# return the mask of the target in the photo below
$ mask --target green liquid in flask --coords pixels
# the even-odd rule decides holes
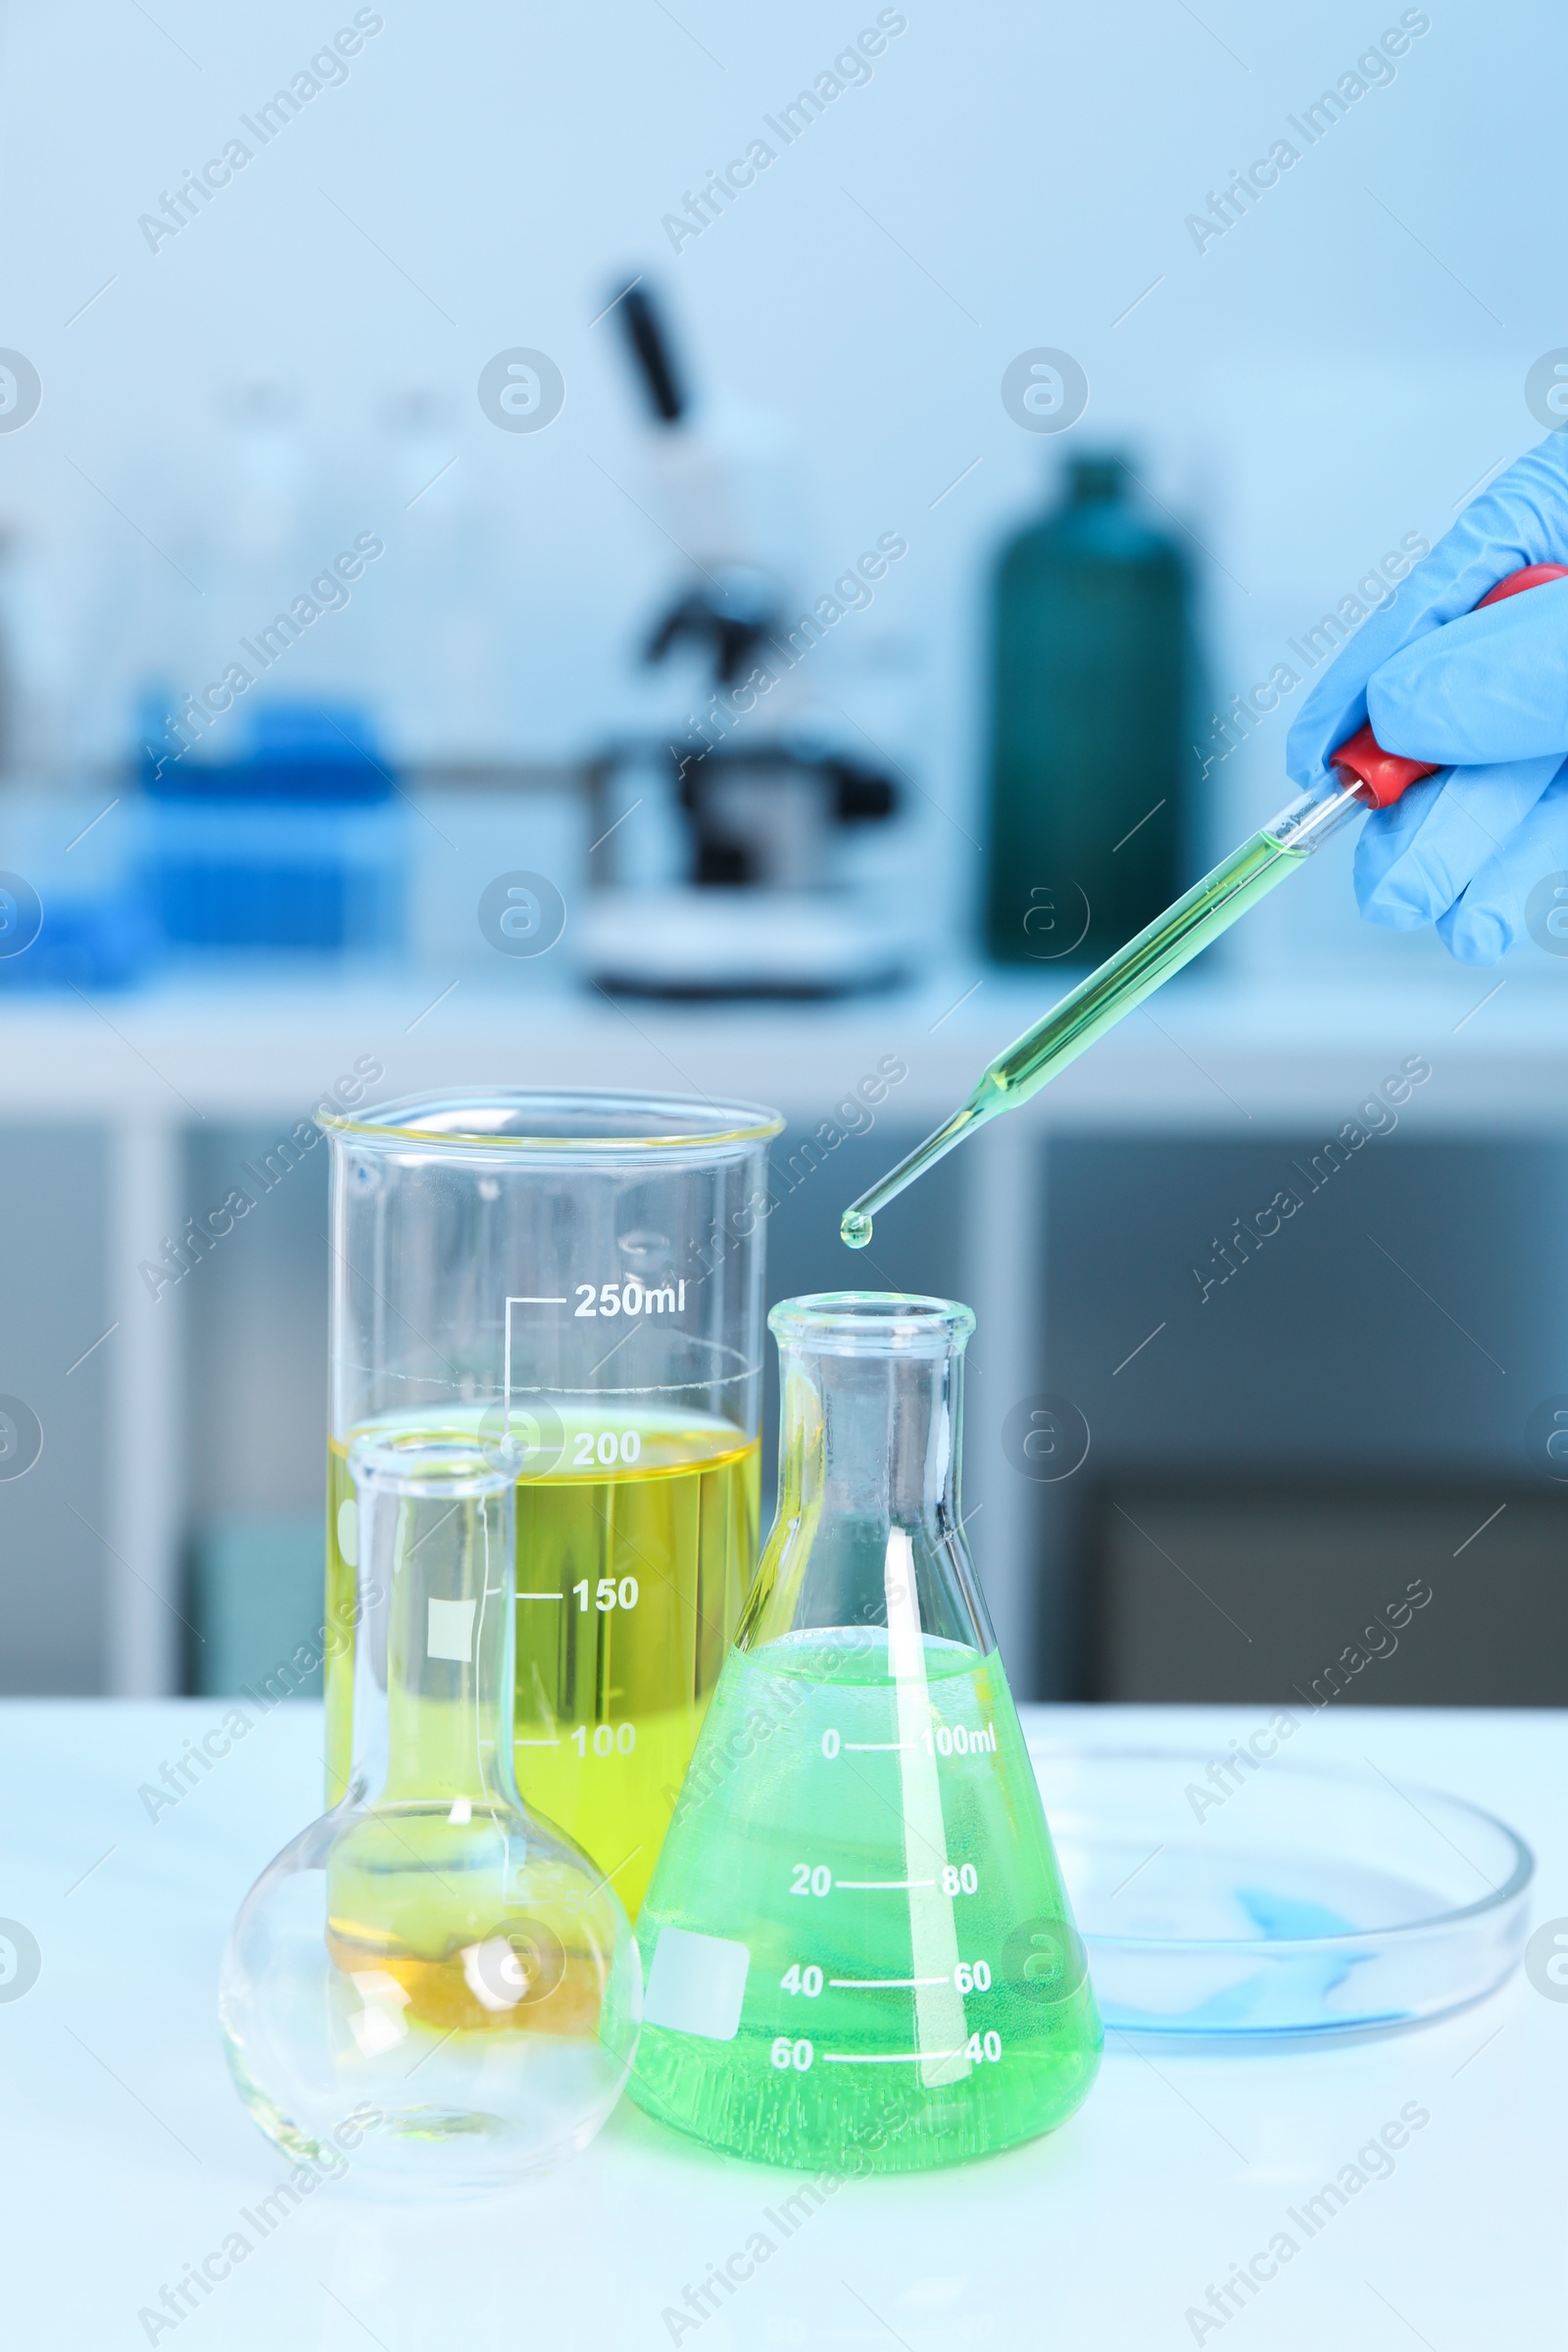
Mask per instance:
[[[1269,831],[1259,831],[1075,988],[987,1068],[967,1101],[949,1121],[843,1213],[840,1237],[850,1249],[864,1249],[872,1238],[872,1216],[974,1128],[1024,1102],[1306,859],[1310,849],[1287,847]]]
[[[655,2118],[743,2157],[805,2169],[906,2171],[975,2157],[1033,2137],[1063,2122],[1087,2096],[1100,2061],[1102,2034],[1017,1715],[998,1656],[927,1633],[896,1659],[884,1628],[803,1630],[729,1655],[638,1927],[649,1995],[629,2096]]]

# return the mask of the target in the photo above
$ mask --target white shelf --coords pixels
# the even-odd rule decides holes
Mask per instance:
[[[885,1127],[927,1129],[957,1106],[986,1061],[1043,1011],[1065,983],[952,966],[916,990],[830,1004],[667,1005],[576,990],[562,970],[524,967],[498,986],[493,965],[384,978],[178,979],[123,996],[0,999],[0,1122],[82,1122],[108,1130],[111,1176],[108,1515],[111,1688],[152,1696],[174,1689],[178,1558],[184,1512],[175,1471],[179,1351],[173,1318],[151,1299],[136,1266],[181,1221],[180,1140],[207,1122],[290,1126],[363,1056],[385,1067],[372,1098],[486,1084],[625,1087],[740,1098],[776,1104],[796,1129],[786,1153],[889,1056],[908,1067],[878,1115]],[[1045,1383],[1039,1350],[1041,1278],[1029,1258],[1041,1221],[1039,1142],[1053,1134],[1199,1135],[1253,1140],[1284,1131],[1316,1141],[1336,1136],[1372,1093],[1412,1061],[1431,1069],[1396,1111],[1401,1132],[1423,1136],[1550,1134],[1568,1125],[1568,993],[1537,967],[1530,977],[1452,971],[1396,989],[1381,977],[1336,987],[1185,977],[1113,1031],[1039,1098],[963,1148],[965,1293],[981,1318],[970,1405],[971,1501],[984,1501],[989,1589],[1004,1655],[1022,1661],[1033,1638],[1029,1537],[1032,1491],[997,1465],[1006,1405]]]
[[[507,989],[478,974],[253,981],[181,979],[102,999],[0,997],[3,1114],[11,1119],[138,1117],[173,1124],[295,1115],[359,1055],[375,1054],[388,1071],[379,1095],[480,1083],[633,1086],[769,1099],[795,1119],[822,1117],[833,1100],[884,1054],[902,1054],[911,1074],[895,1095],[900,1117],[936,1118],[956,1105],[987,1059],[1050,1006],[1059,987],[954,965],[918,989],[830,1004],[671,1005],[574,989],[541,973]],[[1040,1128],[1222,1132],[1341,1117],[1408,1055],[1425,1055],[1436,1076],[1413,1095],[1403,1118],[1428,1131],[1490,1126],[1547,1131],[1568,1119],[1568,993],[1546,980],[1456,970],[1413,987],[1179,979],[1110,1033],[1021,1115]]]

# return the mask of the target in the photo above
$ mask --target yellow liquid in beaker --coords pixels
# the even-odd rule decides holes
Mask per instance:
[[[562,1413],[565,1436],[560,1459],[546,1475],[521,1478],[517,1486],[515,1768],[524,1799],[560,1826],[603,1870],[631,1917],[641,1905],[714,1685],[729,1648],[757,1562],[760,1446],[719,1419],[607,1409]],[[343,1504],[353,1499],[343,1447],[334,1440],[329,1456],[327,1624],[343,1627],[355,1599],[355,1570],[342,1551]],[[326,1663],[328,1802],[345,1789],[352,1749],[352,1650],[341,1639]],[[476,1433],[476,1412],[443,1416],[426,1434]]]

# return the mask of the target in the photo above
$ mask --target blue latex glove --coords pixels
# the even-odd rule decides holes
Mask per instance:
[[[1498,580],[1529,564],[1568,562],[1568,431],[1558,430],[1500,475],[1366,622],[1308,697],[1287,740],[1288,772],[1302,787],[1322,774],[1335,749],[1369,719],[1384,750],[1445,764],[1445,771],[1410,787],[1393,808],[1369,815],[1357,845],[1353,879],[1361,911],[1370,920],[1404,930],[1432,924],[1460,962],[1490,965],[1505,953],[1524,927],[1526,902],[1537,883],[1568,864],[1568,579],[1531,590],[1479,612],[1472,609]]]

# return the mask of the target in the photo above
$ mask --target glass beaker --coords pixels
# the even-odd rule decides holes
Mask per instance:
[[[630,1094],[500,1092],[401,1101],[359,1116],[320,1116],[331,1142],[331,1383],[327,1554],[328,1625],[335,1637],[353,1591],[358,1540],[347,1450],[367,1431],[517,1446],[515,1759],[521,1792],[599,1862],[635,1917],[754,1571],[758,1540],[762,1247],[767,1141],[783,1123],[767,1109]],[[356,1744],[351,1642],[327,1642],[328,1801],[340,1794]]]
[[[641,2001],[641,1966],[626,1915],[600,1868],[525,1808],[515,1787],[512,1745],[515,1462],[503,1446],[382,1433],[356,1442],[350,1457],[360,1523],[354,1764],[347,1796],[280,1852],[240,1906],[222,1967],[219,2010],[235,2085],[263,2131],[296,2159],[355,2148],[363,2172],[426,2188],[495,2188],[569,2154],[595,2132],[616,2101],[635,2048]]]
[[[1099,2064],[1102,2034],[1029,1758],[961,1531],[958,1507],[962,1352],[975,1319],[967,1307],[932,1298],[851,1293],[784,1301],[769,1314],[782,1364],[779,1511],[638,1923],[647,1985],[638,2066],[627,2094],[653,2116],[735,2154],[801,2168],[897,2172],[981,2155],[1053,2129],[1086,2097]]]

